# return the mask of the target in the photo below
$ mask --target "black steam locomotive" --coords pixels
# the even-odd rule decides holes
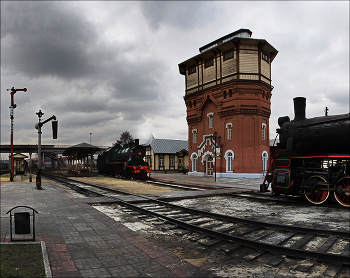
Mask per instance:
[[[139,145],[139,140],[136,138],[134,143],[125,144],[123,145],[117,144],[108,149],[98,156],[97,163],[97,168],[100,174],[112,176],[116,176],[129,178],[144,179],[148,177],[151,172],[150,167],[147,162],[144,161],[145,153],[145,147]]]
[[[288,116],[278,118],[279,129],[276,130],[279,136],[279,152],[277,156],[272,159],[270,166],[264,181],[260,188],[260,192],[267,192],[270,183],[273,195],[283,194],[288,195],[303,195],[310,202],[317,205],[326,202],[332,194],[335,200],[340,204],[346,207],[350,207],[350,113],[330,116],[327,115],[308,119],[305,116],[306,99],[302,97],[294,98],[294,106],[295,116],[294,120],[290,120]]]

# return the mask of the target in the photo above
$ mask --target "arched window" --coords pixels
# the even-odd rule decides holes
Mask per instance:
[[[265,123],[262,123],[262,140],[266,140],[266,129],[267,127]]]
[[[191,157],[192,165],[192,172],[197,172],[197,169],[198,157],[196,153],[192,153]]]
[[[214,113],[212,112],[210,113],[208,113],[207,116],[209,119],[209,128],[213,128],[213,119]]]
[[[224,156],[226,161],[226,172],[233,172],[233,165],[234,155],[233,151],[229,150],[227,151],[226,151]]]
[[[265,151],[263,151],[262,154],[262,173],[265,174],[266,174],[266,173],[268,169],[267,170],[268,165],[267,167],[268,159],[268,153]]]

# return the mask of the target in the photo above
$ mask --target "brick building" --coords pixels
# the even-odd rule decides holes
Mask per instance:
[[[251,38],[252,31],[246,29],[240,29],[199,48],[199,54],[179,64],[180,74],[184,75],[186,88],[184,98],[187,109],[188,137],[189,147],[189,175],[212,175],[216,167],[217,176],[227,177],[254,176],[261,176],[268,166],[269,156],[269,122],[272,90],[271,79],[271,64],[278,52],[278,51],[265,40]],[[216,140],[213,134],[217,134]],[[215,149],[217,154],[215,160]],[[219,144],[219,135],[221,140]]]

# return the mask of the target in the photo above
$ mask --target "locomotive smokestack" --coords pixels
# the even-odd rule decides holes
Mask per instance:
[[[139,139],[135,139],[135,146],[138,146],[139,144]]]
[[[293,99],[294,103],[294,108],[295,116],[294,121],[298,121],[302,120],[306,118],[305,116],[306,110],[306,98],[302,97],[297,97]]]

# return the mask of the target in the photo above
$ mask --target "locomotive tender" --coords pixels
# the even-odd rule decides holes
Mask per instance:
[[[97,161],[97,168],[100,174],[130,178],[144,179],[148,177],[151,172],[150,167],[147,162],[144,161],[145,153],[145,147],[139,145],[139,140],[136,138],[134,143],[124,144],[125,145],[116,144],[99,155]]]
[[[279,129],[276,130],[279,136],[279,142],[277,146],[280,148],[278,156],[272,159],[269,169],[263,183],[260,187],[260,192],[267,192],[270,184],[273,194],[298,195],[303,195],[310,202],[317,205],[325,202],[333,195],[335,200],[341,205],[346,207],[350,207],[350,113],[330,116],[326,115],[309,119],[305,117],[306,99],[302,97],[293,98],[294,102],[295,117],[293,121],[287,116],[278,118]]]

